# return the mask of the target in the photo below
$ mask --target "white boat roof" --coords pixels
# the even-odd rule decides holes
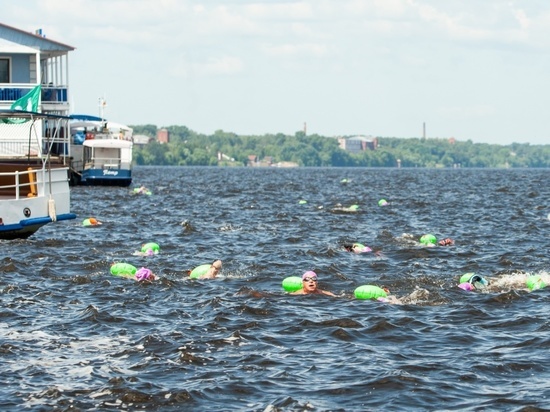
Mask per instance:
[[[70,125],[71,131],[79,128],[85,129],[83,128],[102,128],[105,122],[97,121],[71,121]],[[133,129],[125,125],[109,121],[107,121],[107,128],[114,131],[124,130],[129,131],[133,131]]]
[[[88,139],[83,142],[83,146],[95,148],[101,147],[102,148],[132,148],[133,143],[127,140],[111,139]]]

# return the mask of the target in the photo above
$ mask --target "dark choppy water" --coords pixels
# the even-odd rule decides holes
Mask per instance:
[[[239,410],[243,411],[364,410],[541,410],[550,406],[550,288],[532,292],[502,287],[486,292],[464,292],[456,286],[461,273],[477,272],[497,284],[500,278],[540,274],[547,275],[550,268],[550,191],[548,170],[247,169],[136,167],[133,182],[151,187],[154,196],[131,196],[127,188],[73,187],[72,202],[79,219],[46,226],[28,240],[0,241],[1,351],[0,410]],[[335,292],[339,297],[285,295],[280,287],[282,279],[312,269],[318,273],[321,287]],[[151,268],[162,278],[152,285],[110,276],[109,267],[115,260]],[[385,285],[406,304],[395,305],[353,299],[353,289],[364,284]],[[220,279],[191,281],[185,271],[218,258],[225,262]],[[454,247],[424,248],[401,239],[404,232],[418,237],[427,232],[457,240]],[[343,251],[342,244],[351,240],[367,244],[381,254],[356,255]],[[152,258],[131,255],[148,241],[160,243],[162,253]],[[360,204],[363,211],[354,215],[330,212],[336,204]],[[83,228],[80,221],[92,214],[105,223],[99,228]],[[392,202],[389,207],[377,207],[380,197]],[[339,183],[344,177],[352,180],[347,186]]]

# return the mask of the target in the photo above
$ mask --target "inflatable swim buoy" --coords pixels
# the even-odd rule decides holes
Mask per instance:
[[[530,291],[532,291],[545,288],[546,287],[546,283],[545,283],[540,275],[531,275],[533,276],[529,276],[526,280],[526,285]]]
[[[300,277],[296,276],[291,276],[286,278],[282,281],[282,285],[283,289],[287,292],[294,292],[299,290],[302,289],[302,280]]]
[[[110,273],[114,276],[119,276],[124,277],[133,276],[137,273],[137,268],[134,266],[130,264],[126,263],[116,263],[112,265],[110,269]]]
[[[190,273],[190,278],[194,279],[198,279],[208,271],[212,265],[210,264],[204,264],[194,268]]]
[[[155,254],[158,254],[160,251],[160,246],[156,243],[152,242],[148,242],[150,243],[143,244],[141,250],[141,252],[147,254],[151,254],[151,252]]]
[[[420,239],[420,243],[426,245],[434,245],[437,243],[437,239],[434,235],[430,234],[424,234]]]
[[[354,294],[356,299],[365,300],[375,300],[379,298],[383,298],[387,297],[387,292],[383,289],[377,286],[371,285],[363,285],[355,289]]]

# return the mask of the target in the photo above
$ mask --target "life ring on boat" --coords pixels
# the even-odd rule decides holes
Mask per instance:
[[[111,264],[110,272],[113,276],[126,277],[133,276],[137,273],[137,268],[134,266],[130,264],[126,263],[116,263],[112,265]]]
[[[156,243],[152,242],[148,242],[150,243],[143,244],[141,250],[142,253],[151,254],[151,253],[155,254],[158,254],[160,251],[160,246]]]
[[[356,288],[354,292],[355,298],[361,300],[376,300],[380,298],[384,298],[387,297],[387,291],[377,286],[371,285],[363,285]]]
[[[291,276],[286,278],[282,281],[282,285],[283,289],[287,292],[294,292],[299,290],[302,289],[302,280],[300,277],[296,276]]]

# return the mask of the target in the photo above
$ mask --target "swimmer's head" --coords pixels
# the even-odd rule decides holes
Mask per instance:
[[[143,267],[142,268],[138,270],[135,274],[135,279],[138,281],[150,280],[154,280],[154,275],[150,269]]]
[[[458,287],[466,291],[470,291],[474,290],[474,286],[468,282],[464,282],[460,284],[459,283]]]
[[[213,262],[212,267],[213,267],[217,270],[220,270],[222,267],[222,262],[221,260],[217,260]]]
[[[446,239],[439,240],[438,243],[441,246],[449,246],[454,244],[454,240],[453,240],[450,238],[444,238]]]
[[[466,273],[460,278],[460,282],[459,286],[463,289],[465,288],[460,286],[466,283],[470,284],[473,288],[467,290],[479,289],[483,289],[487,287],[489,283],[486,279],[479,275],[472,273]]]
[[[313,271],[306,271],[302,276],[302,280],[305,281],[311,279],[317,280],[317,274]]]
[[[354,245],[353,243],[352,250],[356,253],[365,253],[370,252],[373,250],[369,247],[359,243],[355,243]]]

